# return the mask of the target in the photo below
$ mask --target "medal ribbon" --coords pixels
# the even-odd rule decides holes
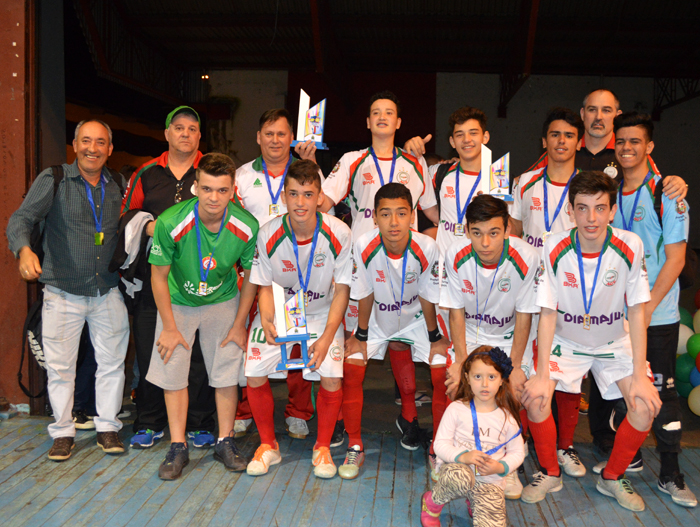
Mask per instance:
[[[479,428],[477,414],[475,406],[473,399],[470,402],[472,416],[473,428],[473,432],[475,444],[477,450],[482,451],[482,445],[481,445]],[[497,446],[486,451],[485,454],[492,455],[503,447],[508,443],[520,435],[522,431],[522,427],[520,427],[516,434],[509,439],[503,443]]]
[[[276,192],[273,194],[270,181],[270,177],[267,168],[264,158],[261,157],[262,163],[263,172],[267,186],[269,194],[271,198],[273,205],[276,205],[284,185],[285,178],[289,168],[293,160],[293,156],[290,154],[288,162],[282,175],[279,187]]]
[[[573,178],[577,174],[577,169],[574,169],[574,171],[567,182],[553,216],[553,217],[550,223],[549,216],[547,183],[547,167],[545,167],[543,174],[544,178],[543,189],[544,213],[545,225],[546,232],[551,232],[552,226],[556,220],[567,197],[570,185]]]
[[[298,243],[293,229],[290,222],[289,228],[290,227],[291,238],[296,260],[298,277],[300,285],[305,296],[306,295],[308,288],[315,250],[317,244],[321,221],[320,213],[316,213],[316,226],[313,235],[311,249],[308,260],[306,274],[306,278],[305,282],[302,275],[299,254]]]
[[[402,312],[403,296],[404,298],[405,281],[407,265],[408,253],[412,237],[409,230],[409,239],[403,255],[402,270],[400,303],[398,303],[399,313],[399,330],[400,328],[400,319]],[[397,304],[396,295],[395,297],[393,282],[391,278],[391,268],[388,257],[388,252],[382,241],[382,246],[384,249],[385,259],[387,266],[387,272],[389,279],[392,296],[394,300],[394,304]]]
[[[480,182],[481,178],[481,171],[480,171],[474,184],[465,203],[463,208],[460,211],[460,167],[458,162],[456,170],[456,204],[458,223],[462,225],[468,204],[470,203],[474,193]]]
[[[378,159],[374,151],[373,147],[370,147],[370,152],[374,161],[376,169],[378,173],[378,176],[380,180],[381,186],[385,185],[381,169],[380,168]],[[396,148],[392,149],[392,161],[389,179],[390,184],[393,180],[393,179],[397,157]]]
[[[209,256],[209,260],[205,270],[204,267],[202,253],[199,215],[198,210],[199,206],[199,202],[195,204],[194,210],[195,222],[195,227],[197,239],[197,244],[199,260],[201,282],[206,282],[210,271],[217,243],[220,235],[224,228],[225,222],[228,215],[228,209],[226,209],[223,215],[221,225],[211,249]]]
[[[598,260],[594,277],[594,281],[591,290],[590,298],[587,300],[584,269],[583,266],[583,260],[582,253],[579,241],[578,232],[576,232],[576,251],[580,276],[584,308],[586,316],[589,314],[597,281],[602,260],[603,254],[610,238],[611,231],[608,229],[604,243],[598,256]]]
[[[478,336],[478,331],[482,322],[483,317],[486,313],[486,310],[488,303],[495,281],[498,271],[503,260],[503,256],[505,253],[505,241],[504,246],[496,268],[494,274],[492,281],[482,314],[482,319],[478,319],[479,315],[478,284],[479,280],[478,263],[478,254],[475,259],[476,277],[475,282],[476,298],[476,302],[477,334]]]
[[[632,231],[633,222],[641,192],[653,175],[651,171],[649,171],[640,187],[635,192],[635,197],[632,211],[630,215],[629,222],[626,222],[623,210],[623,181],[620,182],[618,193],[619,210],[621,217],[624,230]]]
[[[89,184],[83,177],[83,181],[85,185],[87,197],[92,210],[96,228],[96,233],[102,233],[102,223],[104,207],[105,193],[105,189],[107,182],[106,177],[101,173],[100,177],[101,185],[101,207],[100,216],[98,220],[95,205],[91,189]]]

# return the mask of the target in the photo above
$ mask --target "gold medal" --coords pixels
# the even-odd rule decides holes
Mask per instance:
[[[542,235],[542,242],[544,243],[551,234],[552,234],[551,231],[544,231]]]
[[[277,204],[270,204],[269,207],[269,214],[273,216],[275,216],[279,215],[279,205]]]
[[[103,245],[104,241],[104,233],[102,232],[96,232],[94,237],[96,246],[100,246]]]
[[[454,235],[457,236],[464,236],[464,225],[462,224],[455,224],[454,229]]]
[[[206,296],[207,292],[207,286],[208,288],[207,282],[201,281],[199,283],[198,291],[199,295],[204,296]]]
[[[585,314],[583,318],[583,328],[586,330],[590,330],[591,320],[591,319],[590,315],[586,314]]]

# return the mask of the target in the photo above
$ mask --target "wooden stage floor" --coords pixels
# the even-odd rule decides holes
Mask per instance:
[[[293,440],[279,433],[283,461],[265,476],[256,478],[228,472],[212,458],[212,450],[191,449],[191,460],[179,481],[159,481],[156,471],[166,452],[167,440],[148,450],[129,450],[122,456],[107,456],[95,445],[95,432],[79,431],[72,459],[58,464],[45,458],[51,443],[46,431],[48,418],[22,417],[0,422],[0,526],[118,526],[300,526],[420,526],[420,495],[430,486],[425,453],[421,450],[411,453],[398,446],[398,433],[368,434],[365,440],[367,459],[359,478],[353,481],[315,479],[311,471],[312,440]],[[589,468],[601,459],[588,442],[577,445],[589,473],[582,479],[565,478],[564,489],[536,505],[508,501],[509,526],[567,526],[576,527],[613,525],[662,527],[700,525],[700,508],[686,509],[675,505],[655,487],[660,461],[651,448],[644,448],[645,470],[629,477],[648,507],[643,513],[630,513],[595,490],[595,479]],[[681,457],[681,466],[692,489],[700,495],[700,449],[686,448]],[[441,519],[443,526],[471,526],[464,501],[446,506]],[[258,443],[256,432],[239,442],[244,453],[250,457]],[[531,457],[527,457],[522,482],[535,471]],[[344,446],[333,450],[336,464],[343,463]],[[125,429],[121,434],[126,443],[131,434]]]

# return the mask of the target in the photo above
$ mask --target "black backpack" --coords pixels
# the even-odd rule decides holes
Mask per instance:
[[[435,182],[434,186],[438,209],[439,213],[441,212],[441,208],[440,193],[441,186],[449,170],[453,165],[455,163],[444,163],[439,165],[435,175]]]

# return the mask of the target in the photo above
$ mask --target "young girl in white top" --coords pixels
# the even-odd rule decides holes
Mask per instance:
[[[524,458],[524,449],[519,418],[519,406],[511,391],[508,378],[513,368],[510,358],[499,348],[483,346],[471,353],[463,364],[460,384],[455,397],[455,402],[449,405],[440,423],[433,447],[440,463],[438,480],[433,490],[425,493],[422,500],[421,524],[425,527],[440,527],[439,515],[444,505],[454,499],[466,497],[474,527],[500,527],[506,525],[506,509],[504,491],[504,477],[521,465]]]

